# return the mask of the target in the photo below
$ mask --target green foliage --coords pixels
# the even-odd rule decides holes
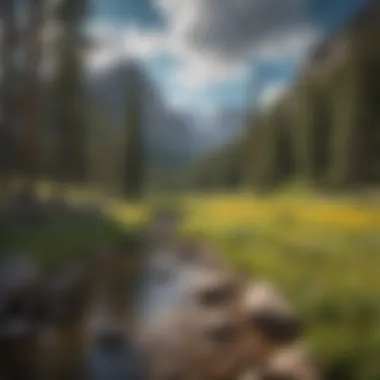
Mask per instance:
[[[56,179],[63,182],[76,181],[83,181],[87,174],[86,146],[87,122],[87,102],[84,89],[84,73],[82,51],[83,53],[83,37],[81,28],[86,16],[87,0],[63,0],[59,6],[58,14],[61,24],[61,33],[56,47],[58,64],[57,71],[53,85],[53,94],[54,102],[53,117],[56,128],[52,173]]]
[[[85,18],[88,13],[87,0],[63,0],[59,5],[58,16],[61,22],[69,24],[74,27],[80,27]]]
[[[11,171],[17,167],[17,141],[13,128],[17,100],[14,89],[14,82],[17,77],[17,72],[14,60],[15,48],[15,41],[17,38],[17,34],[15,18],[15,3],[11,0],[4,0],[1,4],[0,14],[2,25],[2,36],[0,48],[1,49],[0,60],[0,65],[2,69],[2,75],[0,99],[1,114],[0,127],[0,190],[3,190],[7,183],[7,178]]]
[[[355,197],[350,198],[323,196],[319,193],[296,192],[289,189],[288,193],[267,196],[236,194],[218,194],[195,196],[185,199],[186,211],[183,220],[183,229],[185,236],[200,236],[210,242],[217,252],[226,257],[231,266],[253,277],[268,280],[277,286],[303,319],[306,328],[305,337],[321,366],[327,380],[345,379],[360,380],[377,380],[380,373],[378,358],[380,354],[380,305],[378,296],[380,285],[378,273],[380,241],[378,234],[380,223],[379,203],[364,204]]]
[[[1,229],[0,236],[0,252],[14,252],[21,251],[32,255],[49,268],[55,268],[71,261],[84,258],[103,247],[118,243],[124,239],[125,233],[118,225],[106,219],[98,218],[91,216],[73,214],[70,216],[57,216],[49,219],[47,223],[40,224],[36,223],[32,224],[15,220],[0,218]]]
[[[91,132],[89,132],[88,151],[88,181],[105,190],[111,194],[115,194],[120,188],[121,176],[122,170],[121,166],[122,162],[123,140],[114,135],[115,126],[104,114],[100,112],[94,107],[90,115]]]
[[[243,151],[241,148],[242,141],[238,140],[220,148],[218,148],[210,153],[208,153],[206,157],[195,164],[192,171],[190,181],[193,187],[200,188],[204,190],[212,190],[225,189],[236,190],[241,185],[243,178]]]
[[[380,181],[380,44],[379,17],[377,12],[371,10],[353,21],[338,37],[324,43],[332,45],[331,54],[324,58],[311,58],[310,64],[311,70],[302,73],[288,92],[273,108],[263,114],[257,114],[251,117],[250,127],[243,138],[236,141],[235,149],[240,157],[237,171],[241,173],[235,180],[237,187],[243,185],[256,190],[271,190],[287,182],[291,179],[304,182],[317,188],[332,189],[350,189],[360,186],[372,185]],[[216,175],[218,187],[232,188],[228,186],[232,165],[236,165],[235,156],[228,155],[231,143],[197,164],[196,186],[203,187],[213,183]]]
[[[128,89],[126,99],[126,134],[125,157],[124,171],[123,176],[124,180],[123,187],[125,196],[131,199],[135,199],[142,196],[145,176],[144,153],[143,119],[143,110],[144,90],[143,85],[138,75],[137,74]]]
[[[227,231],[207,235],[208,239],[213,241],[227,257],[232,265],[237,269],[274,282],[292,302],[306,324],[306,339],[310,344],[326,376],[324,378],[333,380],[343,378],[370,380],[378,380],[375,375],[360,376],[372,369],[375,362],[368,363],[380,354],[379,325],[380,313],[377,291],[371,284],[371,279],[376,274],[371,269],[379,259],[375,253],[378,247],[369,248],[365,242],[373,238],[376,232],[362,231],[363,243],[350,241],[344,232],[335,231],[327,236],[328,227],[313,231],[313,226],[301,229],[298,223],[286,218],[277,227],[274,223],[266,227],[259,225],[255,226],[250,224]],[[288,229],[297,235],[293,241],[300,240],[303,233],[310,236],[309,241],[301,245],[289,242],[287,234]],[[357,282],[351,282],[356,276]],[[375,262],[372,253],[376,256]]]

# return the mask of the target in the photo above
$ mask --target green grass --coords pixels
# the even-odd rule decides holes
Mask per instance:
[[[0,232],[0,241],[6,241],[9,247],[37,252],[44,261],[52,265],[75,257],[119,238],[120,234],[144,223],[154,211],[162,207],[179,207],[185,216],[182,227],[183,234],[201,236],[214,244],[229,261],[232,267],[248,271],[254,276],[266,279],[276,284],[304,318],[307,327],[306,336],[323,368],[330,373],[329,380],[380,380],[380,283],[380,201],[367,202],[351,196],[333,197],[289,191],[277,195],[254,197],[249,194],[238,194],[190,195],[166,199],[149,199],[143,204],[125,202],[121,199],[99,198],[103,210],[113,222],[102,220],[59,219],[47,225],[24,228],[20,226],[5,226]],[[87,196],[76,188],[70,195],[70,201],[79,203]]]
[[[117,199],[107,199],[99,189],[84,189],[78,186],[71,186],[66,189],[65,199],[71,207],[71,212],[66,215],[55,215],[40,223],[24,222],[11,218],[5,219],[0,216],[0,253],[21,251],[31,255],[48,268],[54,268],[71,261],[84,259],[95,251],[122,241],[130,235],[134,235],[136,226],[144,220],[144,216],[140,211],[141,205],[129,204]],[[47,181],[40,181],[37,190],[38,197],[47,203],[53,199],[52,184]],[[91,209],[98,209],[106,216],[102,218],[76,209],[77,205],[81,206],[86,205]],[[10,183],[7,195],[16,194],[20,187],[21,179],[16,179]],[[0,199],[7,200],[6,196],[2,195]],[[122,210],[122,215],[117,214]]]
[[[327,198],[316,195],[310,196],[299,194],[280,194],[276,196],[254,197],[241,194],[236,196],[216,195],[212,197],[196,197],[185,199],[188,213],[183,228],[186,233],[198,233],[210,240],[229,261],[233,267],[250,271],[252,275],[270,280],[278,286],[304,318],[307,328],[307,338],[324,368],[335,371],[334,379],[378,380],[380,375],[380,364],[376,364],[380,355],[380,204],[368,204],[351,199]]]
[[[380,376],[380,293],[380,202],[367,202],[351,196],[340,197],[289,191],[275,195],[256,197],[246,194],[228,195],[222,194],[206,195],[189,195],[181,199],[165,200],[163,204],[178,205],[185,214],[182,230],[184,234],[201,236],[214,244],[229,261],[232,267],[250,272],[254,276],[266,279],[276,284],[299,312],[306,323],[306,337],[322,366],[329,374],[328,379],[379,380]],[[161,202],[133,206],[134,213],[129,212],[131,206],[120,201],[117,207],[108,209],[111,215],[116,211],[117,220],[125,223],[136,222],[136,215],[140,215],[140,222],[146,219],[151,211]]]
[[[89,216],[73,216],[59,216],[51,218],[47,223],[29,223],[12,220],[0,220],[0,252],[24,252],[36,258],[41,264],[47,268],[55,268],[71,261],[85,259],[95,251],[119,242],[125,237],[127,232],[131,231],[132,226],[122,226],[110,220]]]

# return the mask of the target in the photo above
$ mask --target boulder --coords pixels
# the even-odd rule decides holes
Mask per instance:
[[[278,292],[276,288],[267,282],[257,281],[247,286],[242,298],[242,312],[245,316],[249,324],[254,330],[258,331],[271,341],[280,344],[286,344],[297,340],[302,334],[301,323],[298,317],[293,311],[288,303],[282,295]]]
[[[196,304],[200,307],[214,307],[230,303],[237,299],[238,295],[238,284],[235,278],[230,273],[217,270],[201,269],[195,273],[190,286],[190,292],[191,292]]]
[[[319,380],[319,375],[308,351],[302,344],[293,344],[288,346],[287,346],[280,349],[271,357],[261,374],[260,380],[276,380],[280,379],[299,380]]]

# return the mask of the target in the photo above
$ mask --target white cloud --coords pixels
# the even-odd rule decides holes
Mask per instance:
[[[98,72],[106,69],[116,61],[120,58],[120,54],[119,54],[117,49],[113,49],[105,47],[99,47],[88,53],[87,58],[87,66],[90,70],[94,72]]]
[[[148,59],[153,56],[161,54],[165,50],[164,45],[164,40],[165,36],[161,33],[154,31],[148,31],[133,27],[124,28],[116,27],[106,23],[96,23],[89,26],[88,31],[89,34],[95,42],[94,46],[90,50],[87,59],[90,70],[100,70],[105,69],[116,60],[121,59]]]
[[[148,58],[162,53],[165,49],[165,36],[157,32],[146,32],[139,30],[135,29],[131,29],[126,31],[123,37],[124,45],[125,50],[128,51],[131,56]]]
[[[173,75],[173,79],[180,84],[189,88],[199,88],[205,85],[212,84],[224,80],[240,79],[248,74],[248,66],[245,62],[231,63],[222,61],[206,55],[199,54],[195,51],[188,49],[175,38],[176,35],[168,32],[145,31],[137,28],[114,28],[107,24],[99,24],[90,25],[89,33],[97,42],[94,48],[89,52],[88,59],[88,65],[91,70],[104,70],[116,60],[121,59],[138,58],[147,60],[152,57],[162,54],[170,54],[178,58],[183,63]]]
[[[257,59],[268,59],[280,62],[288,60],[302,59],[308,49],[318,38],[318,30],[312,25],[306,24],[302,17],[307,1],[302,0],[155,0],[156,7],[166,20],[166,28],[162,30],[145,30],[130,26],[126,28],[113,28],[107,24],[95,24],[90,28],[91,34],[100,42],[89,54],[88,59],[90,70],[103,70],[118,59],[136,58],[146,60],[157,55],[168,54],[174,56],[182,63],[175,68],[170,79],[178,87],[182,87],[184,92],[198,91],[218,83],[247,80],[250,76],[250,61]],[[195,95],[187,97],[171,97],[174,104],[182,105]],[[274,86],[262,96],[269,99],[276,94]]]
[[[258,45],[256,51],[257,56],[261,58],[276,60],[286,60],[291,59],[291,60],[303,57],[308,52],[309,48],[317,42],[319,38],[319,31],[310,24],[302,24],[288,30],[286,33],[279,35],[273,34],[262,40]]]
[[[249,77],[249,60],[259,59],[284,60],[302,58],[310,47],[318,39],[318,32],[315,27],[302,21],[302,13],[306,4],[306,0],[167,0],[156,0],[158,10],[162,12],[168,23],[168,29],[165,49],[175,55],[182,57],[184,64],[176,75],[176,79],[185,86],[189,88],[199,88],[221,82]]]
[[[286,83],[280,82],[275,82],[277,83],[272,83],[266,87],[262,93],[260,98],[259,103],[260,108],[264,109],[268,109],[284,94],[287,87]]]
[[[227,82],[233,80],[238,80],[244,78],[248,78],[249,69],[248,65],[242,64],[226,64],[220,61],[219,62],[210,60],[209,61],[198,59],[200,60],[193,60],[186,62],[178,72],[175,78],[178,82],[180,84],[192,89],[201,88],[208,85],[212,85],[216,83]]]
[[[295,25],[300,24],[307,4],[306,0],[202,0],[156,0],[158,9],[168,21],[172,45],[191,54],[195,53],[219,58],[225,61],[238,61],[253,55],[270,33],[276,39],[283,39],[288,34],[293,34]]]

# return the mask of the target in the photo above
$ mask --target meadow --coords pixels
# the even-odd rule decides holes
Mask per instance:
[[[184,235],[197,237],[213,244],[221,254],[227,258],[233,267],[257,278],[263,278],[276,284],[299,312],[305,322],[306,336],[318,360],[327,373],[327,379],[380,380],[380,233],[380,199],[354,196],[324,196],[320,194],[289,192],[270,195],[253,196],[249,194],[184,195],[162,199],[150,198],[143,203],[129,203],[121,199],[110,199],[98,193],[85,193],[80,189],[71,188],[66,197],[72,204],[88,202],[101,205],[102,210],[111,220],[99,222],[61,220],[44,227],[7,229],[14,235],[13,241],[8,235],[8,247],[18,249],[29,249],[42,252],[43,257],[53,261],[66,255],[72,256],[121,237],[121,233],[142,225],[156,208],[164,204],[180,208],[184,216],[181,230]]]
[[[294,193],[290,192],[267,196],[253,196],[249,194],[191,195],[172,199],[172,204],[181,208],[185,217],[181,227],[183,234],[198,237],[212,243],[229,261],[233,267],[257,278],[263,278],[276,284],[295,307],[305,322],[305,334],[318,360],[330,379],[380,380],[380,233],[380,201],[375,198],[352,196],[324,196],[319,194]],[[105,207],[112,217],[123,223],[138,223],[144,221],[153,207],[117,202],[112,202]]]

